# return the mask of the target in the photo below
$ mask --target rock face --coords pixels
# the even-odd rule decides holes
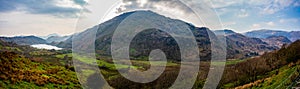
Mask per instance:
[[[112,37],[114,32],[119,24],[127,17],[134,13],[135,15],[134,19],[143,19],[143,17],[148,17],[155,18],[149,22],[156,22],[153,24],[159,24],[160,27],[156,28],[164,28],[170,30],[176,30],[187,29],[184,27],[188,27],[192,32],[197,42],[199,48],[200,56],[201,60],[209,60],[211,55],[212,51],[218,51],[218,49],[214,50],[211,50],[211,40],[218,40],[218,37],[211,31],[205,27],[196,27],[193,25],[186,22],[180,21],[182,20],[173,19],[163,16],[151,11],[134,11],[132,12],[125,13],[105,22],[78,34],[74,35],[74,40],[78,40],[81,43],[87,44],[91,44],[95,42],[95,50],[97,54],[111,56],[111,51],[110,53],[111,47]],[[130,45],[130,55],[134,58],[143,58],[148,56],[152,49],[162,49],[166,55],[167,59],[176,60],[180,60],[180,52],[178,45],[174,39],[168,34],[160,29],[153,28],[149,28],[136,35],[132,41]],[[267,46],[267,44],[259,39],[255,38],[249,38],[240,34],[238,34],[232,31],[228,30],[226,38],[227,38],[228,50],[228,54],[229,54],[228,58],[242,58],[251,56],[263,51],[273,50],[277,48]],[[72,48],[72,37],[65,41],[57,44],[58,47],[67,48]],[[92,34],[96,35],[94,41],[87,37],[87,36]],[[89,48],[88,46],[76,45],[83,49]],[[170,26],[163,25],[167,23],[172,25]]]
[[[21,45],[26,45],[41,44],[46,44],[46,41],[45,40],[35,36],[19,36],[15,37],[0,37],[0,40],[7,42],[11,42]]]

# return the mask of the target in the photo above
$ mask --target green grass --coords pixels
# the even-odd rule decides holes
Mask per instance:
[[[72,56],[76,59],[82,62],[89,64],[93,64],[95,62],[97,63],[99,67],[106,67],[106,68],[111,70],[115,70],[118,68],[115,66],[119,66],[117,67],[121,69],[123,68],[127,68],[129,67],[128,65],[116,64],[116,65],[112,63],[110,63],[100,59],[101,60],[96,60],[96,59],[83,56],[77,55],[73,55],[70,53],[68,54],[64,54],[56,55],[57,58],[64,58],[65,55],[69,56],[67,57],[72,57]],[[135,69],[140,67],[136,66],[130,66],[130,67]]]
[[[237,59],[233,60],[228,60],[226,61],[226,65],[230,65],[239,63],[247,60],[248,59],[239,60],[241,59]]]
[[[235,60],[227,60],[226,62],[216,61],[211,62],[209,61],[202,61],[200,62],[207,63],[211,63],[211,65],[216,66],[226,65],[230,65],[237,64],[241,62],[246,61],[246,59],[242,60],[237,59]]]
[[[93,64],[95,61],[95,60],[96,59],[83,56],[77,55],[72,55],[72,53],[68,53],[70,54],[65,54],[56,55],[56,57],[61,59],[65,57],[63,56],[67,55],[69,57],[75,56],[73,57],[76,59],[77,59],[82,62],[89,64]],[[96,60],[97,64],[99,65],[97,66],[104,67],[105,67],[111,70],[116,70],[117,67],[116,66],[118,66],[118,68],[123,69],[121,68],[126,68],[130,67],[127,65],[117,64],[116,65],[112,63],[110,63],[100,59],[101,60]],[[147,61],[141,60],[131,60],[132,63],[135,63],[145,65],[149,65],[151,64]],[[161,66],[165,63],[162,61],[153,61],[153,66]],[[171,62],[167,62],[166,66],[176,66],[179,64]],[[132,68],[137,69],[137,68],[141,68],[143,66],[129,66]]]
[[[263,88],[268,89],[283,89],[287,88],[287,86],[291,84],[292,80],[290,79],[291,75],[295,74],[297,72],[295,72],[298,66],[299,67],[300,67],[300,65],[297,65],[297,66],[291,67],[291,68],[287,66],[285,66],[279,69],[279,71],[278,75],[274,75],[269,78],[271,79],[266,80],[262,83],[257,86],[254,86],[253,89],[259,89]],[[275,74],[274,73],[275,71],[273,71],[269,73]]]
[[[150,62],[148,61],[132,60],[130,61],[133,62],[138,63],[146,65],[150,65]],[[164,64],[164,62],[162,61],[152,61],[154,67],[155,66],[163,66]],[[167,62],[166,65],[167,66],[175,66],[179,65],[179,64],[171,62]]]
[[[67,57],[72,57],[72,53],[67,53],[69,54],[60,54],[55,56],[55,57],[63,59],[61,58],[64,58],[65,55],[69,56]]]

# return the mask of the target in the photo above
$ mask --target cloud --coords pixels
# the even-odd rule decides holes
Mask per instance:
[[[249,12],[255,12],[252,14],[256,14],[258,11],[259,13],[257,14],[265,15],[273,14],[281,11],[288,8],[288,7],[299,6],[300,6],[300,1],[298,0],[246,0],[211,0],[213,4],[213,7],[219,11],[219,9],[223,9],[224,11],[224,8],[229,9],[231,9],[226,11],[228,12],[223,14],[234,13],[238,15],[238,17],[246,17],[250,15]],[[246,9],[248,13],[246,13],[240,11],[241,7],[242,8]]]
[[[268,3],[268,5],[262,10],[264,11],[260,13],[267,14],[273,14],[290,6],[296,1],[293,0],[273,0],[273,1]]]
[[[276,26],[274,22],[272,21],[268,22],[264,22],[252,24],[253,25],[249,28],[253,29],[257,29],[268,28],[275,27]]]
[[[214,9],[212,4],[211,4],[210,0],[161,0],[122,0],[122,5],[118,8],[117,9],[117,13],[121,13],[136,10],[151,10],[165,16],[175,19],[179,19],[193,24],[199,27],[204,27],[202,26],[208,27],[212,29],[222,29],[222,25],[221,24],[218,16]]]
[[[294,3],[294,6],[299,7],[300,5],[300,1],[298,1]]]
[[[274,22],[270,21],[270,22],[265,23],[269,26],[275,26]]]
[[[77,17],[83,8],[84,5],[88,3],[87,2],[83,0],[0,0],[1,5],[0,6],[0,12],[6,12],[19,11],[34,14],[44,14],[51,15],[59,17],[70,17],[72,18]]]
[[[238,24],[235,22],[224,22],[223,25],[228,26]]]
[[[254,29],[261,28],[261,25],[259,24],[253,24],[251,28]]]
[[[238,23],[234,22],[223,22],[224,29],[225,28],[233,28],[231,27],[237,24]]]
[[[178,10],[175,12],[180,13],[190,13],[191,11],[191,9],[185,6],[180,2],[182,1],[176,0],[123,0],[123,4],[119,7],[121,8],[120,12],[117,13],[120,13],[126,11],[130,11],[130,10],[139,8],[140,9],[147,9],[151,8],[149,9],[160,10],[170,10],[174,9]]]
[[[10,36],[23,35],[47,35],[51,33],[58,33],[62,35],[68,35],[73,33],[74,31],[77,19],[73,18],[58,18],[53,16],[37,14],[29,14],[22,12],[8,12],[6,13],[0,13],[0,28],[1,28],[0,32],[1,34],[0,35]]]
[[[249,16],[248,12],[244,9],[241,9],[239,15],[238,13],[238,17],[242,18],[247,17]]]
[[[225,8],[239,4],[240,4],[244,1],[238,0],[211,0],[211,1],[213,4],[213,8],[219,9],[220,8]]]
[[[282,23],[296,23],[300,20],[296,18],[291,18],[289,19],[280,19],[279,22]]]

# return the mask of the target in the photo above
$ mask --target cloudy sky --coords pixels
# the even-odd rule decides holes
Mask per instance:
[[[124,12],[139,9],[149,9],[171,18],[180,19],[198,26],[205,26],[214,30],[223,28],[230,29],[239,32],[245,32],[250,30],[265,29],[270,29],[292,31],[300,31],[300,0],[183,0],[179,1],[175,0],[101,0],[0,0],[0,36],[34,35],[40,36],[55,33],[63,35],[68,35],[73,33],[82,31],[95,25],[103,22],[111,18]],[[222,27],[218,25],[222,23]]]

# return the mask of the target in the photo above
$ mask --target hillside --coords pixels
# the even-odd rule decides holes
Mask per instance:
[[[263,54],[264,52],[268,52],[273,51],[280,48],[280,47],[275,46],[268,43],[264,40],[259,38],[248,37],[242,34],[235,32],[231,30],[226,29],[224,30],[217,30],[213,32],[219,36],[217,37],[226,37],[227,47],[227,58],[231,59],[240,58],[248,58],[253,56],[257,56]],[[277,41],[280,42],[282,41]],[[222,34],[223,33],[225,34]]]
[[[74,70],[70,61],[74,55],[69,51],[65,50],[60,51],[50,50],[43,50],[32,48],[29,46],[23,46],[6,42],[0,40],[0,49],[1,47],[0,56],[0,69],[2,73],[0,73],[0,87],[7,88],[77,88],[81,88],[76,77]],[[227,61],[223,76],[218,88],[277,88],[275,87],[284,88],[296,86],[300,72],[300,50],[300,40],[284,47],[279,50],[263,54],[262,56],[245,60],[235,61]],[[105,57],[97,56],[97,60],[98,66],[101,70],[101,72],[110,85],[117,89],[132,88],[168,88],[176,78],[181,64],[177,62],[168,62],[166,69],[162,75],[156,80],[150,83],[141,84],[130,81],[121,76],[116,69],[116,68],[112,61],[109,57]],[[196,89],[203,87],[209,71],[210,66],[218,66],[218,63],[206,61],[202,61],[200,65],[199,74],[194,87]],[[130,67],[140,70],[144,70],[150,67],[149,61],[137,60],[131,60],[134,65]],[[85,57],[76,57],[76,61],[80,62],[84,65],[93,62],[92,59]],[[94,70],[86,70],[86,76],[89,76],[87,80],[93,78],[94,74]],[[128,65],[117,65],[124,69],[128,68]],[[157,61],[153,66],[161,66],[160,61]],[[154,30],[149,30],[145,32],[155,31],[155,35],[159,33]],[[163,40],[165,38],[153,37]],[[86,82],[93,84],[90,80]],[[84,67],[89,67],[88,65]]]
[[[287,44],[285,45],[292,43],[287,37],[281,36],[271,36],[269,37],[265,38],[267,39],[262,39],[262,40],[270,45],[275,46],[279,48],[280,48],[284,45]]]
[[[1,57],[0,66],[0,87],[8,89],[9,88],[81,88],[81,87],[78,80],[77,81],[76,73],[63,67],[64,66],[53,65],[48,63],[44,63],[34,62],[23,56],[15,53],[13,52],[0,52],[0,59]]]
[[[258,38],[250,38],[238,33],[235,34],[231,34],[226,36],[227,46],[228,52],[227,54],[229,58],[241,58],[246,57],[257,56],[263,54],[264,52],[268,52],[273,51],[279,48],[270,45]]]
[[[20,45],[13,43],[0,40],[0,88],[8,89],[15,88],[19,89],[22,88],[31,88],[35,89],[40,88],[81,88],[81,87],[74,71],[69,65],[69,61],[61,59],[55,57],[56,54],[59,54],[68,52],[67,50],[63,50],[59,51],[51,50],[39,49],[33,48],[27,45]]]
[[[249,59],[243,62],[238,63],[233,65],[230,65],[226,66],[224,75],[221,83],[223,88],[233,88],[235,87],[239,89],[250,88],[271,88],[273,89],[277,87],[278,88],[285,88],[295,86],[293,83],[299,75],[300,73],[300,40],[298,40],[286,47],[284,47],[279,50],[268,53],[266,53],[259,57]],[[237,76],[231,76],[233,75],[239,75]]]

